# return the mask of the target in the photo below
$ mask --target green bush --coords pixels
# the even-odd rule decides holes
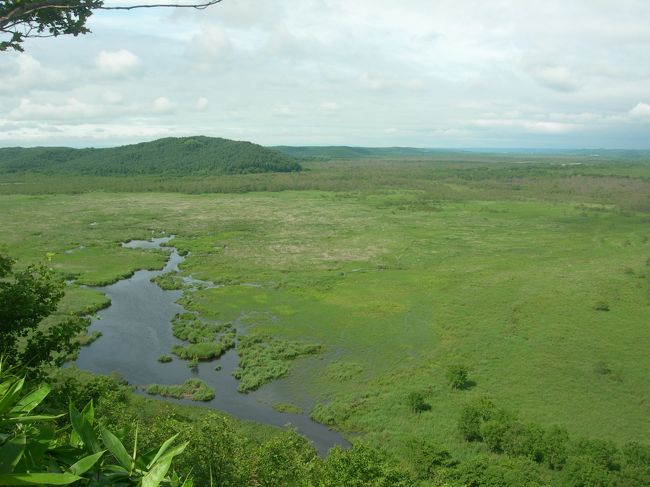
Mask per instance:
[[[554,470],[560,470],[566,464],[568,453],[569,436],[566,429],[554,426],[544,432],[543,441],[544,458],[548,467]]]
[[[608,303],[605,301],[599,301],[594,304],[594,309],[597,311],[603,311],[605,312],[610,311],[610,307]]]
[[[480,428],[480,435],[482,439],[491,451],[498,453],[503,452],[504,445],[504,441],[508,432],[513,426],[514,419],[502,409],[497,409],[488,419],[483,422]]]
[[[410,392],[407,396],[407,403],[410,410],[414,413],[418,413],[429,410],[431,407],[424,400],[424,396],[419,392]]]
[[[602,465],[594,462],[592,459],[584,456],[577,456],[569,458],[562,471],[562,485],[569,487],[609,487],[614,485],[614,477],[611,472]]]
[[[501,444],[503,452],[511,456],[520,457],[525,457],[540,464],[545,458],[544,430],[539,425],[533,424],[524,424],[517,421],[513,421],[503,435]]]
[[[448,451],[438,444],[430,441],[422,440],[416,440],[409,443],[409,457],[414,468],[416,475],[419,479],[432,479],[437,471],[442,468],[448,468],[456,466],[458,462],[452,459],[451,455]]]
[[[385,453],[362,442],[354,445],[349,450],[344,450],[337,446],[330,450],[328,456],[322,461],[319,469],[314,473],[314,485],[321,487],[399,487],[414,486],[414,481],[408,473],[398,468]]]
[[[469,372],[467,367],[459,364],[455,364],[448,367],[446,375],[448,382],[452,389],[456,389],[461,390],[467,388],[469,384]]]
[[[458,425],[459,430],[464,439],[468,441],[479,441],[483,439],[481,430],[483,422],[492,418],[498,410],[492,401],[486,398],[480,398],[466,404],[462,407]]]

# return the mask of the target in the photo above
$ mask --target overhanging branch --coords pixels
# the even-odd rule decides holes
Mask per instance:
[[[201,4],[146,4],[130,6],[101,6],[97,9],[106,10],[129,10],[145,8],[185,8],[204,9],[216,4],[220,3],[224,0],[214,0]]]

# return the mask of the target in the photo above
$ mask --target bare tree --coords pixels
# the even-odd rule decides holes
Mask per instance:
[[[0,51],[12,50],[23,51],[22,43],[27,38],[50,37],[62,35],[73,35],[86,34],[91,31],[85,26],[88,19],[96,10],[130,10],[146,8],[182,8],[205,9],[224,0],[210,0],[204,3],[192,4],[144,4],[129,6],[104,6],[103,0],[0,0],[0,36],[5,37],[0,42]]]

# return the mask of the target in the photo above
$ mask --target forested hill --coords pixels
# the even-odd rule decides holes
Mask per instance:
[[[301,170],[301,165],[291,157],[274,150],[252,143],[200,136],[195,137],[165,138],[154,141],[112,148],[97,148],[77,149],[62,147],[12,148],[0,148],[0,173],[15,173],[32,172],[52,174],[57,173],[84,175],[132,175],[145,174],[176,175],[233,174],[272,172],[292,172]]]

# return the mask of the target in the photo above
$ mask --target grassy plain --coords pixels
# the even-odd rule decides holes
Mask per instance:
[[[184,291],[183,305],[205,319],[241,323],[251,332],[323,345],[323,352],[294,360],[286,378],[287,402],[305,408],[317,403],[312,416],[345,431],[360,433],[406,457],[406,444],[413,439],[435,439],[462,458],[481,447],[463,442],[455,426],[461,406],[474,397],[488,396],[528,420],[567,427],[571,434],[617,441],[644,440],[650,436],[650,329],[647,318],[650,304],[650,161],[574,163],[550,158],[530,162],[402,160],[311,162],[303,174],[232,176],[211,180],[141,180],[139,193],[131,180],[89,178],[48,186],[37,176],[4,178],[0,187],[1,244],[20,262],[33,262],[54,251],[53,266],[83,284],[111,282],[140,268],[161,268],[165,257],[162,253],[121,248],[120,242],[166,232],[177,236],[171,243],[189,254],[181,268],[182,274],[224,286]],[[102,304],[95,291],[73,286],[65,304],[71,311]],[[467,364],[472,388],[453,391],[446,376],[449,365]],[[431,409],[420,413],[410,413],[407,398],[411,392],[420,392]]]

